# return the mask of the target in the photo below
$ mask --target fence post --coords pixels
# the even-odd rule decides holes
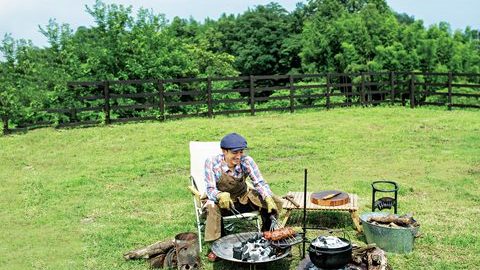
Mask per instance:
[[[159,98],[159,104],[160,116],[162,117],[159,119],[164,121],[166,119],[165,112],[165,107],[164,88],[164,84],[163,80],[158,80],[157,83]]]
[[[294,111],[294,94],[295,90],[294,85],[294,80],[292,75],[290,73],[289,77],[290,89],[290,112],[293,113]]]
[[[410,73],[411,77],[410,78],[410,107],[413,108],[415,107],[415,77],[413,73]]]
[[[72,108],[70,111],[71,116],[70,121],[70,123],[78,122],[77,115],[77,110],[76,108]]]
[[[364,74],[365,73],[361,72],[361,104],[365,106],[366,104],[367,106],[365,99],[365,79]]]
[[[392,71],[390,71],[389,75],[391,95],[391,105],[394,105],[395,101],[395,97],[394,80],[394,72]]]
[[[330,75],[328,72],[326,75],[326,94],[325,92],[326,98],[326,109],[329,110],[330,108],[330,87],[331,89],[330,82]]]
[[[367,104],[370,105],[371,105],[373,100],[372,101],[372,96],[371,81],[369,81],[369,87],[366,87],[367,93]],[[367,84],[366,79],[365,73],[362,73],[363,77],[363,81]],[[371,78],[370,73],[369,71],[368,76],[369,74],[369,78]]]
[[[110,98],[109,87],[109,83],[108,81],[104,81],[104,97],[105,101],[104,106],[105,120],[105,124],[107,124],[107,125],[111,123],[110,114]]]
[[[83,98],[82,100],[80,95],[77,90],[76,92],[77,87],[76,89],[73,85],[67,85],[68,87],[69,92],[73,92],[73,93],[75,96],[75,101],[79,101],[83,103],[85,103],[84,102]],[[77,112],[76,108],[71,108],[70,110],[70,114],[71,116],[69,120],[70,123],[74,122],[78,122]]]
[[[207,99],[208,113],[208,117],[211,118],[213,117],[213,113],[212,98],[212,82],[211,77],[208,77],[207,80]]]
[[[3,129],[3,135],[7,135],[9,134],[9,130],[8,121],[9,120],[7,115],[2,115]]]
[[[254,77],[255,76],[251,75],[249,77],[249,82],[250,98],[251,114],[252,116],[255,115],[255,102],[254,95],[255,91],[254,84]]]
[[[451,70],[448,74],[448,110],[451,110],[452,108],[452,74]]]

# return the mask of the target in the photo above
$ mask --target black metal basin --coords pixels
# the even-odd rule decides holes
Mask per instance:
[[[278,251],[277,256],[273,258],[270,258],[259,261],[245,261],[239,260],[233,257],[233,246],[238,243],[244,241],[244,240],[255,236],[261,234],[257,232],[245,232],[243,233],[239,233],[225,236],[215,241],[212,245],[212,252],[220,258],[228,261],[242,263],[251,264],[266,263],[276,261],[284,258],[289,255],[291,251],[290,247],[283,249],[277,249]]]

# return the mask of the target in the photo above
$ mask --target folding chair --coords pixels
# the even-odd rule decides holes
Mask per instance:
[[[206,187],[204,170],[205,160],[209,157],[214,156],[221,153],[220,142],[200,142],[190,141],[190,157],[191,185],[189,188],[193,195],[194,207],[195,207],[196,221],[198,233],[200,252],[202,249],[202,229],[204,229],[205,221],[205,211]],[[251,212],[243,213],[239,215],[223,216],[222,218],[225,223],[239,218],[246,219],[255,220],[259,232],[260,230],[259,215],[259,211],[253,211]]]

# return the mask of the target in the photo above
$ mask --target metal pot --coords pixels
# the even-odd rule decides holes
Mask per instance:
[[[327,269],[336,268],[340,268],[344,266],[350,262],[352,258],[352,246],[349,240],[342,238],[337,238],[346,243],[345,245],[337,248],[325,247],[315,245],[315,240],[311,243],[308,250],[310,259],[315,266],[321,268]]]

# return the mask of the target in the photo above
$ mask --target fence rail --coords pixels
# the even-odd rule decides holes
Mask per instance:
[[[4,134],[40,127],[50,126],[63,127],[105,124],[134,121],[175,119],[187,117],[210,117],[227,114],[249,114],[254,115],[258,112],[273,111],[293,111],[310,108],[329,108],[360,105],[364,106],[384,104],[409,106],[413,108],[417,106],[445,106],[450,110],[454,108],[480,108],[480,74],[465,73],[379,72],[366,72],[364,73],[340,73],[250,76],[232,77],[188,78],[82,82],[70,82],[66,85],[74,95],[75,105],[70,108],[47,108],[37,112],[48,118],[57,120],[40,120],[29,123],[20,123],[10,129],[8,116],[1,116]],[[87,116],[81,114],[89,113]]]

